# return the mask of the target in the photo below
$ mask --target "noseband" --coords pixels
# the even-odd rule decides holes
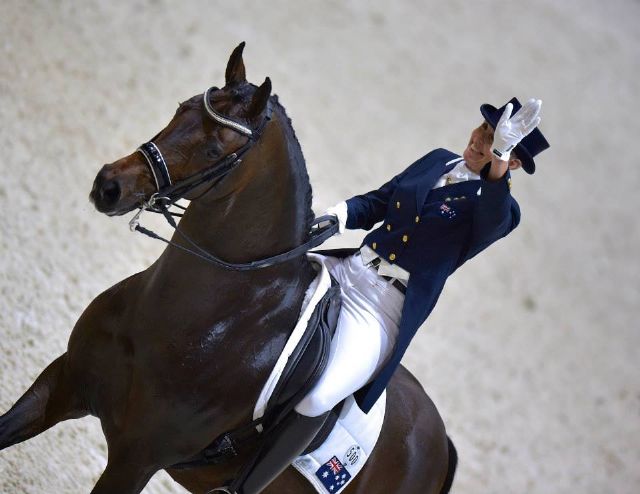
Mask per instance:
[[[211,182],[213,187],[242,162],[242,158],[260,138],[265,127],[271,118],[272,111],[271,102],[267,103],[266,115],[259,127],[254,130],[216,112],[210,104],[209,95],[218,88],[211,87],[203,94],[203,105],[209,117],[218,123],[242,134],[248,138],[247,142],[236,151],[225,156],[212,165],[176,183],[172,182],[167,164],[158,146],[151,140],[143,144],[137,149],[145,158],[153,175],[156,184],[157,192],[141,205],[139,210],[129,223],[131,230],[140,232],[152,238],[157,239],[226,269],[243,271],[266,267],[292,259],[305,253],[310,249],[319,245],[339,231],[336,216],[322,216],[313,221],[309,241],[287,252],[263,259],[246,263],[229,263],[220,259],[201,248],[183,232],[179,228],[173,217],[182,215],[168,211],[171,206],[187,209],[175,203],[187,193],[203,184]],[[166,239],[140,225],[138,220],[144,210],[162,214],[169,223],[195,250],[189,248]],[[320,223],[329,223],[321,228]]]

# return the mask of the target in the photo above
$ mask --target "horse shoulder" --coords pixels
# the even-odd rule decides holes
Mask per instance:
[[[114,285],[96,297],[86,308],[76,323],[69,338],[67,351],[69,368],[94,413],[103,399],[122,398],[126,391],[129,386],[132,367],[133,344],[125,323],[127,314],[135,300],[138,291],[140,272]]]

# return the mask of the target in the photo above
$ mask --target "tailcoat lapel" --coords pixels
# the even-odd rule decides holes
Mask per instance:
[[[418,177],[418,180],[416,190],[416,202],[417,214],[420,215],[426,197],[436,182],[443,174],[447,173],[455,167],[463,158],[458,157],[446,162],[442,162],[430,168],[425,175]]]

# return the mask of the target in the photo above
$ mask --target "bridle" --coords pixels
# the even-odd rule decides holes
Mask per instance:
[[[248,138],[247,142],[236,151],[225,156],[212,165],[186,178],[174,183],[171,178],[167,164],[158,146],[151,140],[143,144],[137,149],[145,158],[154,178],[157,190],[148,200],[142,203],[139,210],[129,223],[130,229],[166,243],[224,268],[241,271],[262,268],[286,261],[302,255],[310,249],[319,245],[339,231],[336,216],[322,216],[315,219],[311,225],[310,240],[301,245],[281,254],[246,263],[229,263],[204,250],[179,229],[173,216],[183,216],[168,210],[173,206],[186,210],[175,202],[194,189],[205,184],[212,183],[210,188],[214,187],[226,176],[242,162],[242,158],[258,141],[271,118],[272,110],[271,101],[268,102],[264,119],[256,129],[252,129],[215,111],[210,103],[210,94],[217,87],[211,87],[203,93],[203,106],[209,117],[221,125],[241,133]],[[140,225],[139,220],[143,211],[149,211],[163,215],[171,227],[175,229],[195,250],[166,239]],[[321,228],[320,223],[329,223]]]
[[[234,152],[223,157],[210,166],[174,184],[171,178],[168,166],[158,146],[151,140],[141,145],[138,150],[145,158],[153,175],[157,190],[155,194],[155,206],[162,201],[172,203],[183,197],[192,190],[205,183],[218,179],[220,180],[240,164],[245,153],[249,151],[260,138],[265,127],[271,119],[272,110],[271,103],[267,105],[265,118],[257,129],[253,130],[216,112],[210,104],[210,93],[219,89],[211,86],[203,95],[203,105],[209,117],[220,124],[245,135],[248,139],[244,145]]]

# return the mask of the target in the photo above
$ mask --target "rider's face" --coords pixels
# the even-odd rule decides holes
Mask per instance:
[[[486,121],[472,131],[468,144],[463,153],[463,157],[467,165],[467,167],[478,174],[486,164],[491,161],[491,146],[493,142],[493,136],[494,130]]]

